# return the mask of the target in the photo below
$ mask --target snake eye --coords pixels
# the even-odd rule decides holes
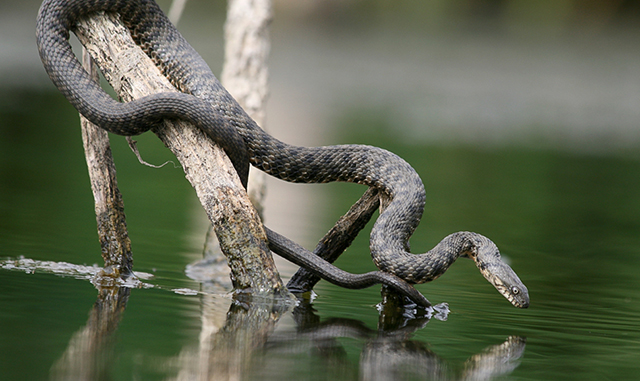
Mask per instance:
[[[520,290],[516,287],[514,287],[516,286],[512,287],[511,292],[515,295],[519,294]]]

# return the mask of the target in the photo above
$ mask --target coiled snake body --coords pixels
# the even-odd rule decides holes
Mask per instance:
[[[290,146],[266,134],[243,110],[220,84],[202,59],[177,31],[152,0],[45,0],[40,9],[37,22],[37,42],[44,67],[54,83],[78,111],[94,123],[111,132],[122,135],[134,135],[144,132],[165,116],[186,119],[205,131],[228,153],[244,185],[247,179],[248,162],[271,175],[287,181],[305,183],[323,183],[337,181],[360,183],[380,190],[381,212],[371,232],[370,247],[374,262],[382,270],[413,283],[424,283],[437,278],[460,256],[472,257],[485,277],[516,307],[528,307],[528,291],[512,269],[501,260],[497,247],[488,239],[475,233],[462,232],[450,235],[426,254],[414,255],[409,252],[408,241],[420,221],[425,203],[425,192],[421,179],[411,166],[398,156],[379,148],[360,145],[345,145],[309,148]],[[116,12],[129,28],[135,41],[145,50],[171,81],[183,93],[157,94],[126,103],[116,102],[92,80],[75,57],[68,42],[69,34],[79,17],[98,11]],[[269,238],[282,245],[288,244],[270,232]],[[304,264],[316,259],[305,257]],[[296,248],[290,248],[294,257]]]

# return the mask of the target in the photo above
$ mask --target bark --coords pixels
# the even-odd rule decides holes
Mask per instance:
[[[253,119],[264,129],[266,120],[266,102],[268,95],[268,72],[267,59],[270,51],[269,28],[272,18],[272,7],[271,0],[229,0],[225,30],[225,60],[221,76],[221,81],[224,86],[239,103],[252,119]],[[248,188],[249,196],[257,210],[262,215],[262,204],[265,192],[265,174],[252,168]]]
[[[224,86],[250,116],[264,129],[266,120],[266,102],[268,95],[268,71],[267,60],[270,48],[269,37],[269,28],[272,18],[272,0],[229,0],[225,28],[225,60],[221,76],[221,81]],[[251,201],[261,218],[263,217],[263,204],[266,192],[266,177],[264,173],[251,168],[247,190]],[[209,264],[219,262],[220,250],[215,234],[211,234],[211,229],[207,235],[204,247],[204,260],[197,265],[205,266]]]
[[[255,292],[286,292],[267,246],[266,236],[260,220],[226,155],[202,131],[187,123],[179,121],[173,122],[167,121],[153,131],[173,153],[180,162],[211,222],[231,268],[233,281],[235,289],[249,289]],[[135,45],[128,31],[115,15],[104,14],[91,17],[79,23],[76,34],[93,58],[107,80],[123,100],[127,101],[157,92],[177,91],[161,73],[146,54]]]
[[[369,188],[363,195],[349,210],[346,214],[342,216],[325,236],[320,240],[313,253],[332,263],[348,248],[359,233],[367,224],[379,206],[380,202],[377,189],[373,188]],[[320,277],[308,270],[301,267],[291,278],[286,287],[293,292],[300,293],[310,292],[316,284],[320,281]]]
[[[123,200],[117,185],[116,171],[109,143],[108,132],[94,125],[81,115],[81,128],[86,160],[93,194],[97,226],[102,255],[105,265],[104,274],[108,274],[115,278],[122,276],[129,276],[132,272],[133,261],[131,250],[131,244],[126,225]],[[92,74],[95,80],[99,80],[97,69],[87,51],[83,48],[83,64],[86,70]]]

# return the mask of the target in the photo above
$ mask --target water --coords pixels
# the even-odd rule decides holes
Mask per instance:
[[[24,90],[3,101],[0,122],[0,257],[5,261],[0,273],[0,380],[36,379],[227,379],[520,379],[635,379],[640,358],[640,238],[640,198],[637,194],[640,163],[633,155],[592,156],[510,146],[488,147],[410,143],[393,135],[391,126],[357,110],[336,121],[336,126],[345,132],[339,141],[375,144],[399,153],[418,170],[428,190],[426,214],[411,243],[415,252],[426,251],[447,234],[460,230],[473,230],[491,237],[531,292],[531,308],[516,310],[487,283],[471,261],[461,259],[438,281],[417,287],[434,303],[447,302],[451,311],[445,319],[419,317],[403,319],[396,314],[378,312],[381,291],[376,287],[360,291],[344,290],[321,281],[312,308],[291,308],[286,302],[275,309],[260,302],[236,306],[226,292],[186,277],[184,267],[199,258],[206,225],[181,170],[168,166],[158,170],[140,166],[120,138],[114,140],[114,151],[128,219],[136,270],[151,275],[144,288],[99,291],[87,280],[100,262],[92,203],[81,147],[75,114],[57,94]],[[365,189],[347,184],[325,185],[327,207],[309,235],[319,237]],[[369,257],[366,233],[361,235],[337,264],[348,271],[363,272],[374,269]],[[76,264],[75,273],[55,274],[40,265],[15,270],[6,264],[20,258]],[[171,158],[152,136],[139,138],[146,160],[159,164]],[[27,104],[38,104],[44,113],[33,113]]]

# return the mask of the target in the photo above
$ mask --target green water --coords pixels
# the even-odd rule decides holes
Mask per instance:
[[[393,324],[383,320],[375,306],[380,302],[379,287],[358,291],[344,290],[321,281],[312,310],[285,311],[272,326],[256,317],[264,312],[259,304],[229,310],[229,296],[218,294],[181,295],[170,290],[178,288],[205,289],[183,273],[186,265],[198,258],[203,227],[193,222],[198,212],[191,189],[180,170],[170,165],[158,170],[139,165],[121,139],[114,139],[114,151],[134,252],[135,270],[153,274],[153,288],[135,290],[119,300],[124,309],[113,317],[98,348],[82,346],[83,332],[98,332],[92,318],[98,292],[88,281],[38,272],[0,270],[0,380],[72,378],[81,367],[93,369],[92,379],[172,379],[180,377],[220,379],[231,374],[243,379],[460,379],[471,376],[475,365],[485,370],[486,378],[529,380],[636,379],[640,352],[640,194],[640,161],[630,156],[591,156],[521,148],[424,145],[395,139],[390,128],[357,115],[337,121],[336,128],[351,127],[339,142],[374,144],[392,150],[410,162],[423,178],[428,195],[424,218],[411,243],[414,252],[423,252],[453,231],[473,230],[492,238],[529,289],[532,305],[526,310],[515,309],[484,280],[471,261],[460,259],[440,280],[417,287],[434,303],[447,302],[451,310],[446,321],[415,319]],[[75,113],[58,94],[22,92],[0,102],[0,258],[25,258],[90,265],[101,262],[90,191]],[[346,184],[327,184],[329,206],[322,217],[325,231],[364,191],[362,187]],[[362,234],[336,265],[355,273],[372,270],[366,234]],[[500,366],[495,359],[483,368],[477,356],[511,338],[527,339],[522,353]],[[146,160],[159,164],[171,158],[152,135],[139,138]],[[236,328],[241,321],[263,321],[254,329]],[[39,105],[43,113],[33,113],[33,104]]]

